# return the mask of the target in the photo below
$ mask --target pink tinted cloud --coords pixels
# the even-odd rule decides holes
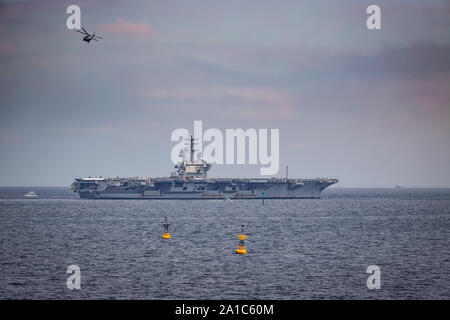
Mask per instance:
[[[118,36],[132,36],[151,37],[155,35],[153,28],[148,23],[144,22],[137,22],[127,21],[124,19],[118,18],[115,23],[109,24],[103,24],[99,26],[100,30],[106,33],[110,33],[114,34]]]
[[[295,110],[292,99],[288,94],[267,88],[237,87],[211,87],[208,86],[200,88],[170,89],[142,90],[137,92],[138,98],[145,99],[161,99],[174,102],[173,106],[179,108],[180,102],[190,106],[190,110],[194,109],[198,111],[210,111],[211,104],[219,103],[225,98],[236,98],[235,102],[229,102],[226,109],[229,116],[234,117],[238,114],[254,117],[270,119],[291,117],[295,115]],[[164,109],[170,108],[167,104]]]
[[[1,42],[0,45],[0,52],[2,53],[11,54],[16,52],[16,50],[14,46],[9,43],[5,42]]]

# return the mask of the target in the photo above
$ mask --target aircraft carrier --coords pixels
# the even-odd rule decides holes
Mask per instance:
[[[263,199],[297,199],[320,198],[321,192],[327,187],[339,181],[327,178],[307,179],[269,178],[207,178],[207,173],[212,165],[204,160],[194,161],[194,139],[191,135],[188,139],[190,157],[187,161],[183,156],[181,160],[175,167],[176,171],[172,173],[170,177],[154,178],[141,178],[137,177],[123,178],[104,178],[100,177],[76,178],[70,187],[84,199],[179,199],[183,200],[192,199]]]

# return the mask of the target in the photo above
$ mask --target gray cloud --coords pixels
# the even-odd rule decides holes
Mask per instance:
[[[88,45],[81,42],[79,34],[65,29],[63,4],[48,0],[43,7],[18,3],[0,6],[0,145],[1,151],[0,181],[2,185],[21,184],[69,185],[73,176],[86,175],[167,175],[170,169],[170,133],[177,127],[192,128],[193,120],[203,120],[206,128],[280,128],[282,166],[289,164],[292,176],[331,176],[340,178],[343,185],[430,185],[448,186],[450,154],[447,144],[450,137],[450,97],[448,2],[386,1],[381,3],[383,12],[383,31],[373,33],[365,30],[365,2],[286,1],[282,7],[275,1],[241,2],[199,2],[190,6],[184,2],[136,2],[141,7],[135,7],[127,2],[80,2],[83,9],[83,24],[96,31],[121,19],[151,27],[156,36],[144,37],[116,36],[104,29],[104,41]],[[212,175],[256,176],[258,167],[216,166]]]

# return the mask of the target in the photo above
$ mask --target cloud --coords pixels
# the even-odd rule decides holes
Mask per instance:
[[[127,21],[123,19],[118,18],[115,23],[109,24],[104,24],[100,25],[99,29],[106,33],[111,33],[118,36],[132,36],[151,37],[155,35],[155,33],[153,29],[148,23],[144,22],[137,22]]]
[[[227,87],[206,87],[208,88],[194,89],[174,89],[170,90],[164,89],[160,89],[149,91],[142,91],[138,93],[140,96],[163,99],[174,99],[179,100],[213,98],[225,98],[223,97],[237,98],[249,101],[257,101],[267,103],[273,103],[284,104],[289,102],[289,100],[285,95],[267,88],[249,88]]]
[[[180,105],[182,110],[186,110],[191,116],[193,112],[204,113],[214,112],[222,117],[235,119],[236,115],[244,116],[252,118],[265,119],[285,119],[291,117],[295,114],[295,110],[292,99],[287,93],[274,90],[270,88],[250,87],[227,87],[202,86],[195,88],[183,88],[144,90],[138,90],[137,94],[137,98],[146,102],[145,109],[159,110],[157,112],[180,112]]]
[[[32,14],[39,11],[60,10],[64,10],[68,5],[61,1],[47,0],[43,0],[41,1],[3,1],[0,4],[0,13],[4,16],[1,18],[8,17],[14,17],[28,15]]]
[[[9,43],[5,42],[1,42],[3,43],[0,43],[0,53],[4,53],[9,54],[15,53],[16,51],[15,47]]]

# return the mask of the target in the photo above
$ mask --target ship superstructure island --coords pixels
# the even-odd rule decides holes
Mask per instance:
[[[170,177],[154,178],[140,178],[136,177],[126,178],[77,178],[71,185],[72,191],[77,192],[82,199],[214,199],[291,199],[320,198],[321,192],[327,187],[339,181],[335,179],[324,178],[308,179],[278,178],[208,178],[207,173],[213,165],[202,159],[194,160],[195,146],[195,139],[190,135],[187,140],[189,156],[186,160],[184,152],[181,159],[175,166],[176,171],[172,173]]]

